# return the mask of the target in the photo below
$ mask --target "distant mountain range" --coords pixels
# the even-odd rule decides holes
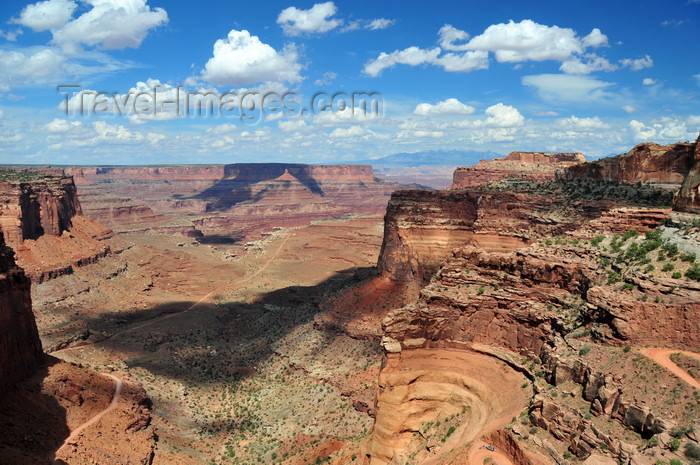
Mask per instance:
[[[438,150],[436,151],[425,151],[410,153],[399,153],[376,159],[370,160],[363,160],[354,162],[358,164],[370,164],[374,166],[388,165],[397,166],[410,166],[443,165],[468,166],[476,164],[482,159],[490,159],[504,155],[489,151],[460,151],[456,150],[448,151]]]

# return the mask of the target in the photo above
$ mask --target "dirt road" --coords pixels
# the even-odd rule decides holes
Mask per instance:
[[[642,348],[640,352],[673,373],[686,383],[700,390],[700,382],[670,360],[670,355],[674,353],[681,353],[690,357],[700,360],[700,354],[692,352],[675,349],[659,348]]]
[[[68,438],[66,438],[59,448],[56,451],[55,455],[57,455],[62,448],[69,444],[74,443],[79,436],[84,430],[97,422],[105,415],[114,409],[115,409],[121,397],[123,380],[114,375],[110,374],[104,374],[114,380],[114,392],[109,406],[90,419],[73,430]]]

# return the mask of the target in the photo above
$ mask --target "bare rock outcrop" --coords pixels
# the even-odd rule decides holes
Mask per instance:
[[[679,143],[663,146],[653,143],[644,143],[636,146],[626,154],[603,158],[597,161],[584,163],[567,168],[558,174],[564,179],[587,178],[616,181],[629,183],[644,182],[667,184],[674,186],[680,186],[689,172],[692,165],[695,148],[695,143]]]
[[[574,226],[570,218],[554,219],[546,210],[552,211],[559,200],[554,196],[536,196],[520,193],[465,190],[461,191],[397,191],[392,195],[387,208],[383,243],[378,264],[379,273],[393,280],[407,282],[424,279],[434,273],[442,260],[449,255],[453,248],[467,244],[493,251],[509,251],[530,244],[530,238],[539,234],[559,234]]]
[[[674,201],[674,210],[689,213],[700,214],[700,135],[695,144],[695,148],[689,173],[684,180],[680,190],[677,195]]]
[[[71,228],[73,216],[81,213],[81,207],[77,197],[77,190],[72,178],[67,176],[45,175],[38,174],[34,180],[28,181],[0,181],[0,228],[5,234],[8,244],[15,245],[27,239],[36,239],[44,235],[60,236],[64,232]]]
[[[517,178],[532,181],[541,182],[554,180],[556,171],[587,161],[581,153],[556,153],[534,152],[512,152],[504,158],[495,158],[491,160],[481,160],[478,165],[466,167],[460,167],[455,170],[453,177],[452,189],[464,188],[484,184],[506,178]]]
[[[41,363],[42,347],[31,305],[30,281],[21,268],[16,266],[13,251],[6,245],[0,232],[0,392],[4,391],[13,384],[31,375]]]

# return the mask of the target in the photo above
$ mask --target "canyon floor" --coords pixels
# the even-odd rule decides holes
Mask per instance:
[[[306,463],[341,451],[351,462],[374,422],[368,413],[372,405],[382,355],[377,340],[348,337],[321,323],[321,305],[342,289],[368,276],[377,259],[382,235],[382,218],[374,214],[319,222],[304,227],[279,229],[261,240],[238,245],[205,244],[182,237],[128,234],[116,238],[123,248],[111,256],[35,287],[34,304],[43,341],[50,354],[118,378],[127,377],[141,383],[152,402],[153,425],[158,438],[153,464],[250,463]],[[80,453],[89,457],[91,437],[101,435],[99,425],[90,425],[80,433],[86,446]],[[69,445],[59,451],[70,456]]]
[[[698,356],[700,293],[700,224],[694,216],[673,216],[668,189],[610,181],[496,181],[484,187],[447,191],[403,191],[392,194],[385,216],[377,213],[394,185],[376,180],[366,186],[367,166],[351,184],[315,184],[304,176],[309,167],[254,167],[264,173],[250,181],[251,166],[214,167],[244,173],[245,182],[215,183],[209,201],[182,197],[190,176],[207,176],[208,168],[183,168],[174,195],[159,169],[144,168],[136,181],[92,181],[83,177],[87,210],[107,221],[112,230],[81,213],[75,196],[69,230],[58,220],[52,233],[34,239],[21,237],[30,228],[25,216],[5,223],[23,225],[13,237],[19,264],[32,279],[31,304],[45,354],[45,366],[0,398],[0,465],[20,463],[63,465],[85,464],[198,465],[246,464],[481,465],[595,464],[614,461],[634,465],[684,465],[683,449],[698,443],[700,397]],[[145,194],[113,209],[110,190],[114,183],[126,192],[139,185]],[[76,186],[63,177],[64,194],[44,197],[59,215]],[[34,227],[39,231],[53,217],[37,206]],[[235,205],[228,211],[211,210],[220,197]],[[207,177],[194,187],[212,184]]]

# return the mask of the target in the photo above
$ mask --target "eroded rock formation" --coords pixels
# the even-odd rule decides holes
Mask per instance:
[[[653,143],[644,143],[636,146],[627,153],[569,167],[559,173],[564,179],[589,178],[630,183],[645,182],[669,184],[675,187],[680,185],[689,172],[693,161],[695,144],[687,143],[679,143],[663,146]]]
[[[4,391],[13,384],[31,375],[41,363],[42,347],[31,305],[30,284],[29,278],[25,275],[22,269],[16,266],[13,251],[5,245],[4,238],[0,232],[0,392]]]
[[[695,148],[689,172],[684,180],[680,190],[677,195],[674,201],[674,210],[696,214],[700,214],[700,135],[695,144]]]
[[[466,167],[460,167],[455,170],[451,188],[455,189],[469,187],[484,184],[506,178],[517,178],[532,181],[541,182],[554,180],[556,171],[585,162],[585,157],[580,153],[556,153],[534,152],[512,152],[504,158],[495,158],[491,160],[481,160],[478,165]]]
[[[299,226],[307,224],[311,221],[348,214],[379,214],[384,212],[389,195],[400,185],[375,179],[370,165],[314,165],[279,163],[244,163],[224,165],[148,167],[73,168],[67,171],[75,173],[86,214],[118,232],[151,230],[194,237],[227,235],[232,240],[255,236],[274,227]],[[189,221],[181,220],[184,215],[188,215]]]
[[[81,207],[77,197],[76,187],[71,177],[50,175],[36,175],[37,179],[25,182],[15,181],[0,181],[0,228],[5,234],[7,242],[12,245],[16,245],[27,239],[36,239],[44,235],[60,236],[64,232],[71,228],[73,216],[81,213]]]

